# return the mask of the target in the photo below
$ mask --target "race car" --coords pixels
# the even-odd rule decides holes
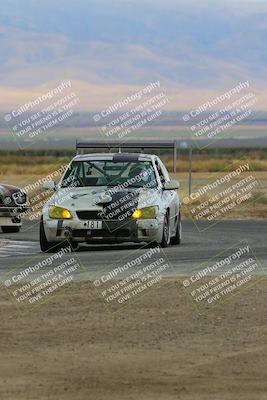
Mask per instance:
[[[169,174],[160,158],[155,155],[132,153],[97,153],[79,155],[75,156],[58,185],[51,181],[44,184],[44,188],[48,190],[54,189],[56,191],[44,206],[40,223],[40,245],[42,251],[47,252],[55,249],[58,243],[68,240],[75,249],[79,243],[120,243],[125,242],[146,243],[157,242],[164,248],[171,244],[181,244],[181,213],[179,196],[177,192],[179,182],[170,179]]]
[[[19,232],[22,225],[21,217],[26,208],[27,199],[27,195],[20,188],[10,185],[4,184],[0,184],[0,226],[3,233],[12,233]]]

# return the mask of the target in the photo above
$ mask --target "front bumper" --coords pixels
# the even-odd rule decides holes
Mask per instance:
[[[46,236],[48,241],[53,241],[57,242],[68,239],[74,242],[99,243],[111,242],[115,243],[124,242],[142,242],[161,241],[162,235],[162,224],[157,219],[145,220],[137,220],[131,219],[121,222],[117,220],[102,221],[102,229],[97,229],[91,230],[86,227],[86,222],[78,219],[68,220],[56,220],[48,218],[43,219]]]
[[[22,207],[24,206],[18,207],[12,207],[0,206],[0,226],[19,226],[19,228],[22,224],[21,219],[21,215],[27,211],[29,207]]]

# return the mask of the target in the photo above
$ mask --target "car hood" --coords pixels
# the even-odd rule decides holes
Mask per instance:
[[[5,195],[3,196],[8,196],[12,195],[12,194],[17,192],[21,190],[19,188],[12,185],[5,184],[1,184],[0,182],[0,194]]]
[[[26,196],[21,190],[21,189],[15,186],[6,184],[0,184],[0,205],[3,206],[3,205],[16,206],[18,202],[20,204],[25,204],[27,200]],[[16,196],[17,197],[12,197],[13,195],[19,193],[20,193],[20,197]],[[10,198],[10,201],[6,204],[5,200],[3,199]]]
[[[137,188],[139,189],[131,188],[112,192],[112,188],[108,187],[102,187],[100,188],[92,187],[86,188],[74,188],[76,189],[62,188],[58,189],[56,193],[51,197],[47,204],[48,205],[56,205],[73,211],[86,210],[97,210],[102,209],[115,202],[118,203],[122,198],[124,202],[133,200],[134,206],[135,209],[152,205],[158,204],[160,195],[158,189],[149,189]]]

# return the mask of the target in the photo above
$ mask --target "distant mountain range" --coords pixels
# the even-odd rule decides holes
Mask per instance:
[[[219,1],[215,0],[208,1],[198,0],[193,1],[103,0],[78,0],[74,1],[62,0],[6,0],[1,3],[0,20],[0,110],[6,110],[29,99],[37,93],[44,91],[46,87],[64,79],[71,79],[76,90],[81,98],[81,108],[94,110],[152,81],[160,80],[170,97],[169,108],[182,110],[231,88],[241,81],[249,80],[252,87],[259,97],[258,108],[263,109],[267,106],[267,54],[266,50],[267,36],[267,2],[246,0]]]

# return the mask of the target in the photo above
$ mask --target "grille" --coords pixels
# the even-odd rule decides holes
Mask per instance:
[[[107,238],[111,238],[122,237],[126,238],[130,236],[130,234],[129,230],[125,229],[118,229],[114,232],[110,232],[109,230],[93,230],[91,233],[91,235],[88,235],[88,230],[81,229],[79,230],[73,230],[73,237],[89,237],[87,238],[93,237],[97,237],[101,238],[102,237]]]
[[[99,210],[94,210],[96,211],[78,211],[76,212],[79,219],[82,220],[104,220],[109,221],[116,220],[125,220],[129,218],[131,216],[129,215],[124,215],[126,216],[122,219],[120,218],[126,213],[115,213],[112,215],[109,213],[105,214],[103,211]]]
[[[103,219],[102,216],[102,211],[100,210],[93,210],[91,211],[77,211],[77,215],[79,219],[84,220],[89,220],[94,219],[98,220],[99,219]]]

